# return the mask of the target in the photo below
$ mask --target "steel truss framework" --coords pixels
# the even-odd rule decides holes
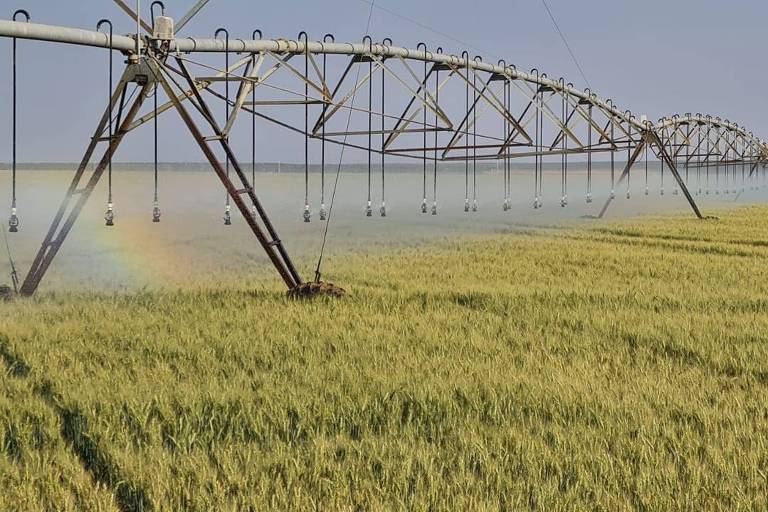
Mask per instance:
[[[371,154],[381,155],[382,188],[386,155],[415,159],[423,163],[424,189],[422,212],[427,212],[427,167],[437,183],[437,162],[463,161],[467,172],[486,160],[504,162],[504,210],[508,209],[511,163],[516,157],[534,161],[535,191],[534,208],[540,208],[544,158],[556,159],[566,171],[569,157],[583,155],[587,160],[587,202],[591,202],[592,154],[611,155],[611,193],[599,216],[606,213],[619,187],[629,179],[639,159],[651,151],[672,178],[672,194],[682,193],[699,219],[703,217],[694,199],[695,194],[728,193],[767,184],[768,144],[737,124],[708,115],[688,114],[662,118],[656,123],[638,118],[588,90],[580,91],[562,79],[554,80],[535,70],[525,73],[502,61],[493,64],[474,58],[428,51],[421,43],[416,50],[394,46],[389,42],[336,43],[329,34],[321,42],[309,41],[303,32],[297,40],[261,39],[259,30],[249,39],[153,38],[150,24],[138,20],[148,33],[140,38],[24,22],[0,21],[0,36],[113,49],[127,56],[126,66],[20,290],[26,296],[34,293],[125,136],[165,112],[177,112],[288,288],[302,284],[302,280],[261,203],[252,182],[229,143],[229,136],[240,116],[263,119],[304,136],[306,165],[309,139],[322,143],[324,168],[326,143],[367,150],[370,174]],[[141,116],[142,105],[155,87],[164,91],[167,101]],[[227,65],[224,70],[198,61],[198,55],[207,53],[227,54]],[[213,114],[212,102],[226,102],[228,115],[222,123]],[[176,24],[179,30],[208,2],[201,0]],[[280,116],[291,107],[304,109],[302,122]],[[348,123],[353,114],[368,122],[363,130]],[[614,174],[616,154],[626,160],[617,179]],[[126,102],[126,90],[133,83],[140,93]],[[114,0],[136,20],[136,14],[122,1]],[[103,150],[96,166],[88,166],[101,146]],[[327,68],[332,59],[343,60],[343,65]],[[236,84],[236,94],[230,98],[228,84]],[[567,189],[564,184],[561,205],[567,204]],[[304,213],[306,222],[311,216],[307,199]],[[437,213],[436,191],[430,211]],[[226,156],[224,165],[217,157],[217,150]],[[466,195],[465,210],[470,211],[470,195]],[[109,120],[116,111],[115,131]],[[371,215],[370,184],[367,215]],[[325,207],[322,203],[319,216],[325,219]],[[355,102],[355,96],[362,96],[364,105]],[[386,215],[382,194],[381,214]]]

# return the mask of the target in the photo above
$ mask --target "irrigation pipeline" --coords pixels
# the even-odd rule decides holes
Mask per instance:
[[[16,214],[16,39],[26,39],[100,48],[109,50],[109,104],[76,177],[81,179],[98,144],[106,142],[108,146],[83,190],[74,180],[22,287],[22,293],[33,293],[102,174],[106,170],[109,192],[106,222],[112,225],[112,156],[126,135],[147,122],[153,121],[154,196],[153,221],[159,222],[158,187],[159,116],[169,111],[177,111],[226,188],[225,225],[231,224],[230,204],[236,205],[289,288],[302,282],[255,191],[257,118],[302,136],[304,144],[304,222],[311,221],[309,156],[310,140],[321,143],[320,219],[326,221],[314,279],[319,280],[346,147],[367,153],[367,195],[364,215],[373,216],[374,154],[379,153],[381,188],[380,216],[387,216],[386,163],[392,157],[421,161],[421,212],[437,215],[439,166],[443,163],[464,163],[464,212],[479,211],[478,181],[485,161],[502,164],[502,210],[510,211],[512,159],[533,162],[533,207],[538,210],[544,206],[544,165],[560,156],[560,206],[568,206],[569,159],[576,155],[586,159],[586,201],[593,202],[593,157],[610,153],[610,192],[601,217],[624,183],[629,200],[631,171],[638,157],[644,155],[646,196],[650,187],[648,153],[659,160],[660,194],[664,194],[665,179],[672,179],[673,196],[681,192],[695,213],[703,218],[693,196],[714,187],[717,194],[765,186],[768,143],[738,124],[705,114],[665,116],[654,123],[620,108],[587,89],[580,91],[562,78],[552,79],[535,69],[527,73],[500,59],[495,65],[475,56],[449,54],[420,42],[415,49],[395,46],[388,38],[376,44],[368,34],[358,43],[337,42],[329,33],[320,41],[311,41],[304,31],[295,39],[263,39],[260,31],[254,31],[251,39],[231,38],[226,28],[218,29],[212,39],[176,37],[161,1],[152,3],[152,26],[135,19],[149,33],[128,37],[97,30],[109,22],[102,19],[95,32],[23,22],[0,20],[0,36],[14,39],[12,212],[9,227],[19,226]],[[239,114],[251,114],[250,182],[229,144],[229,135]],[[341,146],[329,207],[325,211],[327,143]],[[126,53],[128,65],[118,85],[114,85],[112,52]],[[205,98],[224,102],[225,125],[220,129]],[[192,54],[223,54],[224,69],[197,61]],[[627,166],[617,178],[615,152],[627,149]],[[138,118],[142,103],[153,90],[150,112]],[[202,114],[203,128],[186,112],[189,104]],[[267,88],[276,99],[258,99],[256,88]],[[367,105],[356,106],[357,93],[367,90]],[[304,112],[300,122],[288,114],[299,104]],[[342,110],[348,114],[342,129],[333,127]],[[176,26],[181,29],[197,12],[194,8]],[[375,78],[380,78],[380,101],[374,101]],[[380,122],[380,140],[374,143],[376,116]],[[214,151],[224,151],[225,164],[220,167]],[[240,83],[236,97],[229,94],[232,81]],[[328,61],[347,62],[342,73]],[[353,113],[366,115],[353,126]],[[428,174],[431,174],[431,209],[429,205]],[[375,4],[371,1],[366,35]],[[126,98],[129,83],[136,83],[133,92]],[[165,92],[165,103],[158,102],[158,92]],[[161,6],[161,16],[154,17],[155,6]],[[299,56],[304,66],[288,61]],[[230,54],[247,54],[231,61]],[[261,106],[280,107],[269,111]]]

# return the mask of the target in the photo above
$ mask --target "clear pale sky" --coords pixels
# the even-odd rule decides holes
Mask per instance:
[[[738,122],[762,137],[767,137],[768,70],[764,63],[765,46],[764,23],[768,16],[768,3],[763,0],[736,0],[729,2],[710,0],[647,0],[636,2],[621,0],[547,0],[595,92],[654,120],[663,115],[688,112],[710,113]],[[19,160],[24,161],[78,161],[105,103],[106,59],[104,51],[20,41],[20,131]],[[480,0],[468,1],[424,0],[379,0],[376,4],[470,45],[469,51],[494,61],[501,57],[525,70],[535,66],[552,77],[563,76],[580,88],[586,86],[554,28],[540,0]],[[184,31],[184,35],[211,37],[219,25],[228,28],[233,37],[246,37],[257,27],[268,37],[295,38],[298,32],[305,29],[313,40],[330,31],[338,41],[361,39],[370,6],[365,0],[286,1],[213,0]],[[92,29],[100,18],[111,17],[119,34],[134,30],[129,18],[109,0],[0,0],[0,15],[8,19],[15,8],[27,8],[36,22]],[[381,9],[374,9],[370,33],[375,41],[390,36],[396,45],[414,47],[420,41],[458,55],[466,46]],[[0,123],[0,161],[10,161],[10,72],[11,40],[0,41]],[[163,161],[202,161],[202,157],[175,122],[164,134]],[[151,130],[144,130],[120,148],[119,161],[148,161]],[[260,161],[301,161],[297,141],[291,139],[260,149]],[[178,19],[194,2],[190,0],[165,0],[169,15]],[[141,5],[148,20],[149,0]]]

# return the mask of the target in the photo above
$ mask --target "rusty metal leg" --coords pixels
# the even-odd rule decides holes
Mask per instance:
[[[637,145],[620,177],[616,184],[616,188],[618,188],[628,176],[631,168],[642,153],[647,143],[646,137],[643,137],[641,143]],[[615,198],[611,194],[598,215],[598,218],[603,218],[607,210]]]
[[[182,60],[177,60],[186,79],[194,90],[195,106],[200,110],[208,124],[214,132],[214,136],[206,138],[200,131],[188,111],[178,99],[168,79],[175,83],[160,61],[153,61],[153,66],[158,80],[200,148],[227,190],[254,234],[290,290],[303,283],[301,279],[253,189],[229,145],[227,140],[195,86],[195,82],[184,66]],[[228,156],[242,185],[239,189],[231,180],[208,143],[209,140],[215,140],[219,142]],[[249,208],[242,196],[248,196],[255,208]],[[269,238],[257,221],[257,214],[269,236]]]
[[[109,121],[110,105],[106,110],[89,145],[70,185],[28,273],[20,289],[21,294],[27,296],[34,294],[46,272],[78,217],[80,213],[126,133],[128,127],[135,117],[144,99],[148,85],[144,85],[136,99],[111,139],[102,136]],[[109,144],[99,163],[93,171],[85,186],[77,188],[99,142],[108,142]],[[129,83],[130,66],[125,72],[111,98],[111,108],[119,101]]]

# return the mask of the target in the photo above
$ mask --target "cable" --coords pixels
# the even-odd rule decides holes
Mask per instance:
[[[556,30],[564,44],[570,56],[577,68],[582,78],[585,82],[587,86],[591,89],[591,86],[583,70],[563,33],[560,28],[550,8],[545,0],[541,0]]]
[[[494,57],[493,52],[491,52],[486,49],[476,47],[466,42],[456,38],[447,33],[438,30],[414,19],[400,14],[390,9],[379,5],[375,5],[375,1],[365,0],[358,0],[361,2],[369,5],[373,9],[378,9],[402,20],[406,21],[435,34],[452,41],[462,46],[485,54]]]
[[[350,108],[346,124],[345,134],[343,140],[343,144],[340,151],[339,163],[338,164],[328,212],[328,219],[326,223],[323,235],[321,247],[315,272],[315,281],[319,283],[321,276],[321,269],[330,225],[332,217],[333,208],[337,191],[341,168],[352,115],[352,111]],[[365,33],[369,32],[373,10],[375,2],[372,2],[367,21]],[[356,96],[356,89],[351,98],[351,104],[354,104]],[[359,81],[360,67],[358,67],[355,83]]]

